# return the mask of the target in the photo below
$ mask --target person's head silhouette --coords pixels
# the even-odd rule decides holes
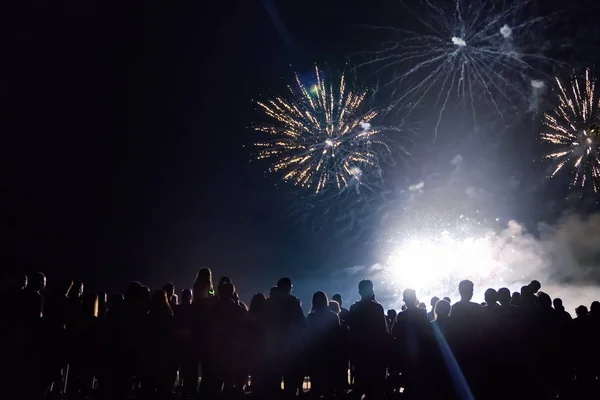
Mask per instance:
[[[332,300],[337,302],[340,307],[343,305],[342,298],[341,294],[337,293],[333,295]]]
[[[495,289],[491,288],[489,288],[485,291],[484,296],[484,298],[487,306],[491,307],[495,305],[498,299],[498,294]]]
[[[193,295],[192,290],[188,289],[184,289],[182,292],[182,304],[191,304],[192,299]]]
[[[515,306],[520,306],[521,304],[521,296],[519,292],[513,292],[511,298],[511,304]]]
[[[528,285],[531,290],[532,294],[536,294],[541,288],[541,284],[540,282],[536,280],[532,280],[529,285]]]
[[[511,298],[511,294],[509,289],[505,287],[499,289],[497,294],[498,302],[503,306],[507,306],[510,304]]]
[[[451,311],[451,307],[450,303],[445,300],[441,300],[436,303],[436,305],[434,311],[436,321],[437,320],[441,320],[445,319],[449,317]]]
[[[175,287],[173,283],[171,282],[169,282],[163,285],[163,290],[166,292],[168,300],[172,298],[175,292]]]
[[[329,302],[327,296],[324,292],[320,291],[318,291],[313,294],[312,301],[312,311],[315,312],[313,311],[323,310],[328,308]]]
[[[553,305],[555,309],[560,311],[564,311],[564,307],[563,304],[562,299],[558,298],[554,298],[556,299],[553,299]]]
[[[575,309],[576,314],[578,318],[582,318],[587,316],[588,314],[588,310],[586,306],[582,305],[581,305]]]
[[[387,312],[387,316],[389,320],[395,320],[397,313],[395,309],[389,309]]]
[[[341,308],[338,302],[334,300],[331,300],[329,303],[329,309],[337,314],[338,314],[341,312]]]
[[[435,296],[433,296],[430,301],[430,305],[433,309],[435,307],[436,303],[440,300],[439,297]]]
[[[39,292],[43,292],[46,286],[46,276],[41,272],[37,272],[32,274],[28,277],[28,283],[27,288],[34,291]]]
[[[266,300],[265,296],[261,293],[257,293],[251,299],[249,311],[253,313],[254,314],[258,314],[263,311],[262,310],[264,306]]]
[[[198,272],[196,278],[193,288],[194,292],[193,293],[196,298],[200,299],[207,298],[214,295],[214,290],[212,280],[212,271],[208,268],[201,268]]]
[[[290,294],[292,290],[293,286],[291,280],[292,279],[287,278],[283,277],[285,278],[282,278],[278,281],[277,286],[279,292],[285,294]]]
[[[374,289],[373,282],[370,280],[363,280],[359,282],[358,288],[360,296],[364,299],[369,298],[373,298],[374,294]]]
[[[468,280],[464,280],[459,283],[459,293],[461,297],[461,301],[469,301],[472,299],[474,290],[474,285],[472,281]]]
[[[543,308],[548,309],[552,307],[552,301],[550,296],[544,292],[539,291],[537,297],[539,306]]]
[[[407,307],[409,309],[417,306],[418,302],[415,290],[408,288],[410,289],[405,289],[403,292],[403,300]]]
[[[590,314],[595,318],[600,316],[600,302],[598,301],[594,301],[591,303],[590,310]]]
[[[83,295],[84,289],[84,285],[82,281],[75,281],[73,284],[72,288],[70,291],[70,295],[74,298],[79,298]]]
[[[223,282],[219,284],[219,298],[223,299],[224,300],[229,300],[233,299],[235,291],[235,287],[233,283],[229,282]]]

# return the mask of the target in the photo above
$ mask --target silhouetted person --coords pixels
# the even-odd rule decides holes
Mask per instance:
[[[536,280],[532,280],[528,286],[530,288],[533,295],[537,294],[538,292],[541,288],[541,284],[540,282]]]
[[[434,315],[435,317],[433,321],[434,325],[438,326],[441,332],[446,332],[449,321],[450,314],[451,310],[451,306],[449,302],[445,300],[437,300],[434,310]]]
[[[431,311],[427,313],[428,317],[428,321],[430,322],[434,320],[435,319],[435,315],[434,310],[435,310],[435,306],[440,299],[436,296],[433,296],[430,301]]]
[[[269,383],[271,391],[279,391],[281,379],[283,376],[285,395],[292,398],[302,386],[305,355],[302,350],[302,343],[304,338],[306,322],[299,299],[291,294],[292,284],[290,278],[281,278],[278,282],[274,295],[267,303],[267,320],[268,338],[273,344],[268,355],[269,359],[273,360],[272,365],[274,366],[273,375]]]
[[[97,375],[98,370],[97,359],[99,355],[98,318],[98,297],[96,293],[91,292],[87,292],[80,297],[81,305],[78,315],[71,328],[71,342],[69,347],[72,353],[70,358],[71,362],[69,374],[69,391],[72,393],[78,393],[84,397],[90,396],[92,391],[93,376]]]
[[[535,298],[532,287],[528,286],[523,286],[521,287],[520,296],[520,300],[519,307],[520,307],[525,310],[530,310],[534,308],[535,306]]]
[[[329,303],[328,307],[330,311],[332,311],[339,315],[341,311],[341,308],[338,302],[333,300],[332,299]]]
[[[172,309],[173,309],[177,306],[178,302],[178,298],[176,294],[175,293],[175,286],[172,282],[168,282],[163,285],[162,290],[166,292],[167,298]]]
[[[340,321],[341,320],[346,320],[348,316],[348,312],[350,312],[345,308],[343,306],[343,300],[341,294],[337,293],[332,296],[332,300],[337,302],[339,305],[341,310],[339,314]]]
[[[358,395],[365,394],[367,399],[376,399],[381,398],[385,379],[386,367],[386,362],[384,357],[385,349],[388,343],[387,325],[383,308],[374,298],[374,290],[372,281],[364,280],[359,283],[358,287],[361,300],[354,303],[350,309],[347,321],[350,329],[351,358],[354,369],[355,388]]]
[[[8,399],[30,399],[41,398],[43,391],[43,380],[41,364],[44,360],[45,340],[45,331],[42,316],[44,300],[42,294],[43,288],[35,284],[40,277],[30,274],[29,281],[34,283],[20,293],[17,299],[13,299],[11,306],[18,307],[18,314],[12,324],[8,325],[3,321],[0,349],[3,359],[0,365],[0,383],[1,397]]]
[[[336,346],[337,351],[336,360],[336,366],[334,369],[334,384],[336,393],[344,393],[348,386],[349,358],[349,353],[348,349],[349,343],[349,330],[348,325],[345,320],[340,319],[341,336]],[[329,310],[335,313],[339,316],[341,311],[341,307],[337,301],[331,300],[329,303]]]
[[[267,300],[262,293],[257,293],[252,297],[249,309],[246,315],[245,330],[245,336],[244,341],[246,345],[246,357],[245,370],[251,377],[251,390],[254,396],[261,398],[265,395],[267,374],[265,372],[267,369],[266,349],[269,344],[265,341],[265,308]]]
[[[484,315],[482,307],[477,303],[472,302],[474,287],[473,283],[469,280],[464,280],[459,283],[459,292],[461,299],[453,305],[450,316],[455,329],[453,350],[458,363],[461,367],[468,385],[476,398],[480,396],[480,389],[483,377],[483,370],[480,365],[485,359],[484,351],[486,348],[481,346],[481,335],[483,331],[484,323]]]
[[[278,287],[276,286],[274,286],[270,288],[269,293],[269,298],[273,298],[277,294],[278,290]]]
[[[450,298],[446,296],[447,297],[443,297],[443,300],[447,301],[448,303],[452,304],[451,299],[452,298]]]
[[[84,290],[84,286],[82,281],[75,281],[72,286],[71,290],[70,290],[68,295],[70,300],[74,302],[81,302],[81,297],[83,294]]]
[[[168,300],[165,290],[158,290],[153,293],[150,304],[147,320],[147,329],[146,333],[147,341],[146,373],[144,375],[145,378],[142,383],[145,392],[151,396],[155,395],[161,398],[165,398],[170,394],[176,375],[176,368],[175,325],[174,314]]]
[[[218,289],[218,298],[213,309],[212,321],[213,325],[211,331],[212,337],[210,341],[216,364],[215,375],[217,379],[214,393],[219,394],[222,385],[224,394],[228,396],[243,393],[243,387],[247,379],[247,373],[243,368],[240,355],[244,352],[244,342],[243,344],[245,318],[246,310],[234,299],[235,287],[230,280],[221,280]]]
[[[178,354],[178,362],[180,370],[180,384],[184,396],[195,396],[198,384],[198,357],[194,349],[193,337],[192,334],[194,326],[195,317],[194,312],[195,310],[192,301],[193,295],[190,289],[182,290],[181,303],[174,308]]]
[[[496,290],[492,288],[488,288],[484,294],[485,301],[485,305],[482,310],[488,315],[488,318],[495,318],[497,315],[499,310],[498,299],[498,294]]]
[[[43,293],[46,287],[46,277],[43,273],[39,272],[36,272],[28,276],[28,283],[25,289],[26,289],[40,293]]]
[[[501,306],[501,307],[505,307],[510,306],[511,297],[510,290],[507,288],[503,287],[498,290],[497,295],[497,299]]]
[[[20,298],[17,302],[16,306],[18,311],[17,320],[26,323],[29,321],[37,321],[42,317],[44,305],[44,295],[43,295],[46,285],[46,278],[44,274],[40,272],[32,274],[28,277],[28,285],[20,294]],[[40,314],[37,315],[38,308],[40,308]]]
[[[480,305],[471,301],[473,296],[474,286],[472,281],[464,280],[459,283],[459,292],[461,299],[453,305],[451,315],[454,320],[456,320],[457,324],[464,324],[471,325],[471,328],[479,329],[481,327],[474,327],[473,324],[480,324],[482,316],[482,309]]]
[[[108,310],[107,297],[108,296],[106,292],[99,292],[97,293],[98,299],[98,319],[103,320],[106,316]]]
[[[307,318],[308,322],[308,331],[309,371],[311,379],[311,392],[317,396],[323,395],[328,396],[333,395],[334,391],[336,366],[337,347],[340,343],[341,339],[341,328],[339,319],[337,314],[328,309],[328,298],[324,292],[320,291],[314,294],[312,300],[312,308]]]
[[[77,323],[77,321],[81,312],[82,301],[82,297],[84,289],[84,284],[80,281],[74,281],[73,284],[68,292],[68,299],[67,324],[67,332],[71,331],[70,330],[70,325]]]
[[[575,348],[573,356],[576,380],[577,398],[585,398],[584,396],[593,392],[593,388],[595,377],[594,373],[596,369],[594,365],[598,360],[594,358],[595,354],[588,348],[583,347]],[[572,337],[571,342],[582,343],[591,343],[598,340],[598,338],[592,338],[591,320],[586,306],[581,305],[576,308],[576,317],[572,322]]]
[[[590,343],[590,358],[595,361],[590,364],[591,368],[590,375],[596,377],[597,380],[600,380],[600,363],[597,362],[600,358],[600,336],[600,301],[592,301],[590,308],[589,318],[590,332],[590,336],[592,339]],[[600,399],[600,385],[598,381],[596,381],[593,396]]]
[[[386,318],[388,327],[388,331],[389,329],[390,333],[397,316],[397,314],[396,310],[392,309],[389,309],[387,312]]]
[[[212,281],[212,271],[208,268],[201,268],[198,272],[193,287],[193,299],[192,304],[194,308],[194,317],[192,333],[192,340],[196,349],[191,349],[196,355],[201,365],[202,377],[200,388],[201,395],[210,394],[218,383],[216,375],[217,361],[214,356],[209,338],[210,328],[212,324],[211,320],[216,299]]]
[[[521,304],[521,296],[519,292],[513,292],[511,298],[511,304],[514,306],[519,307]]]
[[[570,323],[572,319],[571,315],[566,311],[564,306],[563,305],[562,299],[556,297],[553,301],[553,306],[558,319],[561,323],[566,324]]]
[[[193,288],[194,301],[202,299],[206,299],[215,294],[214,292],[212,280],[212,271],[208,268],[201,268],[198,272],[194,283]]]
[[[515,325],[519,323],[518,318],[518,307],[513,304],[511,294],[509,289],[504,287],[499,289],[497,293],[497,298],[500,305],[499,310],[500,321],[499,321],[502,332],[502,335],[509,334],[514,335]]]
[[[430,334],[428,338],[427,346],[424,352],[427,362],[423,365],[422,370],[423,378],[427,384],[421,391],[421,398],[429,400],[447,400],[455,398],[453,378],[453,375],[457,385],[460,385],[461,373],[457,367],[451,348],[451,330],[452,322],[450,317],[451,307],[449,302],[443,299],[436,301],[433,311],[434,315],[434,319],[430,324]]]
[[[148,344],[147,339],[148,313],[150,301],[149,289],[138,282],[130,282],[127,286],[125,293],[120,321],[115,325],[115,334],[121,361],[113,365],[112,390],[115,394],[115,397],[124,396],[128,393],[133,383],[133,377],[149,379],[148,374]]]
[[[596,319],[600,318],[600,302],[598,301],[594,301],[591,303],[590,310],[590,315],[592,319]]]
[[[418,306],[418,302],[415,290],[411,289],[405,289],[403,293],[403,300],[406,306],[406,310],[399,313],[393,326],[392,335],[395,339],[397,370],[401,373],[404,378],[405,395],[413,395],[421,391],[423,386],[423,375],[424,359],[427,342],[426,337],[429,327],[427,313],[426,309]]]

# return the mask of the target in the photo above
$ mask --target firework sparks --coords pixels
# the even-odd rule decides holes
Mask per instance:
[[[276,97],[266,102],[256,102],[266,115],[276,122],[272,125],[258,126],[256,130],[266,133],[275,139],[256,143],[259,150],[257,159],[277,159],[269,171],[282,173],[284,180],[312,190],[318,193],[331,186],[341,190],[352,184],[361,184],[364,176],[363,168],[378,168],[376,145],[383,144],[380,139],[380,131],[370,125],[377,112],[371,110],[361,115],[359,111],[365,99],[366,91],[351,92],[343,75],[337,88],[325,81],[315,66],[316,79],[317,83],[308,89],[296,75],[296,88],[289,87],[291,94],[290,98]]]
[[[445,2],[432,0],[421,0],[422,11],[405,7],[421,27],[418,32],[394,28],[384,28],[394,32],[395,40],[386,43],[383,49],[367,53],[371,58],[358,66],[373,65],[378,72],[390,69],[395,75],[385,84],[393,89],[390,110],[408,108],[407,117],[417,107],[425,102],[433,101],[438,112],[435,130],[436,137],[445,112],[450,107],[459,106],[472,117],[473,122],[477,126],[476,107],[482,102],[504,117],[503,104],[514,105],[517,98],[529,102],[530,85],[521,78],[534,70],[533,61],[545,61],[544,57],[537,53],[524,51],[532,34],[532,28],[543,23],[544,18],[536,18],[517,23],[529,1],[493,2],[482,0],[457,0]]]
[[[447,232],[443,232],[438,238],[413,238],[408,240],[393,251],[386,265],[385,270],[389,285],[396,290],[403,288],[412,288],[422,295],[430,296],[435,295],[453,295],[460,280],[468,278],[473,280],[479,284],[492,280],[499,267],[498,261],[494,259],[491,242],[489,237],[456,239]]]
[[[599,151],[600,139],[600,100],[598,95],[595,91],[595,80],[591,78],[589,68],[583,78],[579,80],[574,74],[571,80],[571,87],[566,88],[559,79],[556,79],[559,97],[558,107],[544,115],[544,125],[548,130],[541,133],[541,139],[546,142],[557,146],[557,149],[547,154],[545,158],[556,160],[557,164],[550,177],[554,176],[565,167],[570,167],[572,171],[571,187],[576,186],[583,188],[589,184],[596,193],[600,187],[600,155]]]

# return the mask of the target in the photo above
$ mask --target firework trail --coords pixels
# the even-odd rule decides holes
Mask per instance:
[[[566,87],[556,78],[559,96],[559,103],[558,107],[544,115],[544,125],[548,130],[540,135],[543,141],[559,147],[544,157],[559,162],[549,177],[554,177],[559,171],[566,167],[572,169],[571,187],[578,186],[583,188],[590,184],[595,193],[600,189],[600,154],[599,150],[600,140],[600,100],[595,88],[595,80],[591,78],[589,68],[582,79],[578,79],[574,74],[571,80],[571,87]]]
[[[373,65],[378,73],[388,69],[393,71],[393,76],[385,85],[392,88],[390,110],[408,108],[405,118],[412,113],[417,106],[434,99],[435,108],[439,110],[435,127],[435,136],[448,108],[458,105],[472,116],[473,123],[477,126],[476,109],[480,102],[486,104],[504,118],[501,101],[514,106],[517,100],[529,101],[525,89],[537,91],[543,82],[536,80],[525,83],[526,75],[535,70],[532,62],[547,60],[538,53],[529,53],[524,50],[534,28],[544,22],[544,18],[536,18],[518,22],[529,2],[525,0],[509,3],[491,0],[457,0],[437,3],[433,0],[421,0],[420,4],[425,9],[416,11],[402,4],[420,26],[419,32],[398,28],[381,28],[393,31],[397,39],[387,42],[383,49],[366,53],[370,59],[357,66]]]
[[[380,138],[381,131],[372,127],[371,122],[378,112],[372,110],[360,115],[359,111],[366,97],[366,91],[351,91],[343,74],[337,88],[325,81],[315,66],[316,84],[309,88],[304,85],[296,74],[296,88],[289,86],[291,95],[287,98],[277,96],[267,102],[256,102],[274,124],[258,126],[254,129],[272,136],[273,140],[259,142],[255,144],[259,149],[257,159],[276,159],[269,172],[282,172],[284,180],[318,193],[329,187],[334,187],[340,190],[352,184],[361,185],[364,178],[363,168],[378,168],[377,149],[379,145],[385,146]]]

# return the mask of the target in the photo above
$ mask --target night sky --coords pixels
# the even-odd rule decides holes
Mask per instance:
[[[410,18],[388,1],[369,1],[361,5],[341,0],[185,2],[127,1],[38,1],[2,5],[2,67],[0,94],[3,101],[2,156],[1,262],[6,275],[34,270],[46,271],[50,284],[67,278],[80,279],[97,290],[120,291],[128,280],[140,280],[153,288],[172,280],[179,289],[190,286],[199,267],[210,266],[216,276],[231,275],[244,296],[269,289],[282,274],[300,282],[313,282],[328,278],[339,268],[377,262],[384,217],[380,211],[381,199],[368,201],[351,227],[339,221],[349,201],[328,200],[327,205],[264,173],[268,164],[251,161],[250,143],[257,139],[250,126],[263,117],[251,101],[283,91],[295,72],[309,73],[315,62],[340,72],[354,53],[378,47],[366,25],[410,24]],[[527,116],[492,141],[459,131],[432,145],[427,132],[410,140],[412,157],[389,168],[386,178],[395,180],[395,189],[418,181],[431,170],[441,170],[456,154],[471,155],[485,181],[505,181],[515,176],[537,189],[516,199],[504,186],[486,183],[495,200],[493,213],[534,225],[541,218],[552,218],[564,209],[581,207],[563,203],[565,185],[543,183],[534,137],[535,117]],[[535,5],[557,13],[547,35],[554,56],[572,64],[589,66],[598,59],[597,7],[593,1],[575,1],[559,6],[542,1]],[[554,206],[539,213],[539,196]],[[297,287],[300,292],[318,289]],[[362,81],[373,82],[372,74]]]

